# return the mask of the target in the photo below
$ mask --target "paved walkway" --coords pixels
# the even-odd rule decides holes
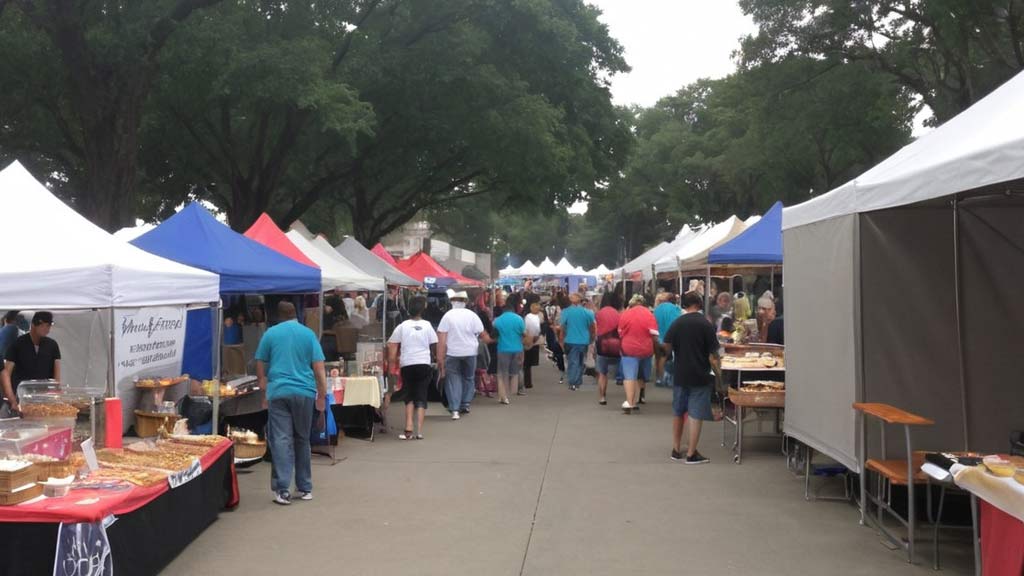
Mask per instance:
[[[642,413],[625,416],[616,407],[622,400],[621,388],[612,386],[609,407],[598,406],[593,384],[573,393],[557,385],[555,370],[542,366],[536,389],[506,406],[479,397],[471,415],[453,423],[440,406],[430,405],[423,441],[399,441],[392,432],[372,443],[347,438],[338,451],[348,459],[332,467],[319,458],[314,465],[315,501],[280,507],[271,503],[268,463],[239,473],[242,499],[239,509],[225,514],[164,571],[171,575],[220,574],[472,575],[505,576],[669,574],[931,574],[930,546],[921,544],[917,566],[908,566],[900,553],[886,549],[872,530],[858,525],[858,512],[851,504],[803,501],[803,480],[788,472],[776,440],[752,441],[739,467],[721,445],[721,426],[707,425],[700,450],[713,460],[708,466],[686,466],[669,460],[671,391],[654,388]],[[971,557],[966,537],[953,534],[950,551],[944,555],[944,574],[970,573]],[[400,428],[400,407],[390,415]]]

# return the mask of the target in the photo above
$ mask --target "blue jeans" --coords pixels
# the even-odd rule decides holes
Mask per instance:
[[[294,471],[296,489],[301,492],[312,492],[312,482],[310,436],[314,411],[315,401],[313,397],[290,395],[269,400],[268,421],[268,435],[272,457],[272,491],[277,492],[290,490]]]
[[[584,360],[589,346],[585,344],[573,344],[565,343],[565,351],[568,360],[567,365],[567,369],[568,385],[577,387],[581,386],[584,372]]]
[[[462,357],[446,356],[445,361],[446,382],[445,387],[448,403],[449,412],[455,412],[461,409],[468,409],[475,395],[475,384],[476,356]]]

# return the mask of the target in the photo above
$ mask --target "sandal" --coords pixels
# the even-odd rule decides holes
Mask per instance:
[[[412,430],[405,430],[404,433],[400,434],[397,439],[404,440],[410,440],[414,439],[413,432]]]

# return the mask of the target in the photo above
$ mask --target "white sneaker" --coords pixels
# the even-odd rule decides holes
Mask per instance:
[[[458,420],[460,419],[460,415],[458,411],[454,411],[453,413],[452,411],[451,419],[454,420]]]
[[[309,501],[313,500],[313,496],[312,492],[299,492],[299,500],[308,501]]]
[[[507,398],[500,400],[501,405],[502,404],[503,404],[507,405],[510,404],[510,400]]]

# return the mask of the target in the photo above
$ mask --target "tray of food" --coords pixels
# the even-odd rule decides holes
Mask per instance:
[[[728,370],[779,370],[784,369],[784,361],[782,357],[776,356],[769,352],[760,353],[754,352],[749,352],[743,355],[734,355],[728,354],[722,357],[721,364],[722,368]]]
[[[729,393],[729,398],[735,405],[747,407],[761,407],[780,408],[785,406],[785,392],[784,387],[776,388],[773,386],[780,383],[760,382],[751,386],[745,386],[739,389],[730,388]]]
[[[134,383],[137,388],[148,388],[152,389],[157,388],[164,388],[174,386],[190,379],[188,375],[184,375],[176,377],[160,377],[138,378]]]
[[[0,493],[10,493],[28,484],[36,482],[36,472],[33,467],[33,463],[26,460],[0,460]]]

